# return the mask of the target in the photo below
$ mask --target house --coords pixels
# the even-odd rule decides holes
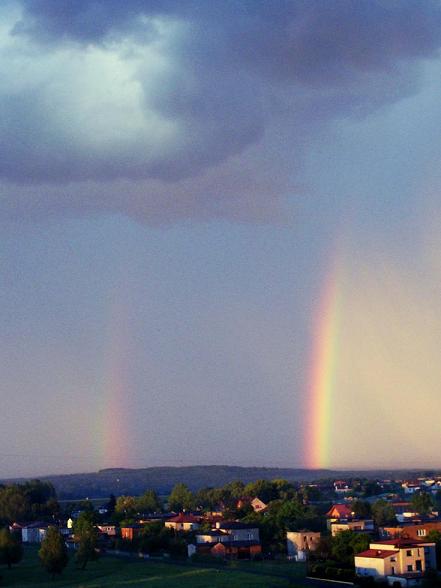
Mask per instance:
[[[29,524],[22,527],[21,531],[22,543],[41,543],[46,535],[49,524],[44,522],[34,522]]]
[[[122,526],[120,530],[121,534],[121,537],[123,540],[132,541],[139,536],[143,528],[143,526],[138,524],[134,524],[132,525],[128,525]]]
[[[337,535],[337,533],[344,531],[350,531],[362,533],[372,533],[374,530],[374,521],[371,519],[361,519],[357,520],[350,520],[346,521],[334,522],[330,524],[331,534],[333,537]]]
[[[327,519],[331,522],[334,522],[353,517],[352,509],[348,505],[344,504],[334,504],[331,508],[326,514]]]
[[[201,532],[196,534],[196,544],[205,544],[210,543],[212,544],[220,542],[225,542],[229,541],[231,537],[227,532],[217,529],[213,529],[213,530]]]
[[[352,488],[346,481],[338,480],[334,482],[334,491],[338,494],[346,494],[352,491]]]
[[[230,541],[228,542],[221,542],[217,543],[210,548],[209,552],[211,556],[233,559],[252,559],[262,552],[260,543],[249,541]]]
[[[387,538],[396,538],[398,537],[416,540],[419,539],[424,539],[432,531],[441,531],[441,520],[429,520],[427,521],[419,521],[416,523],[405,523],[397,526],[381,527],[380,532],[381,536]]]
[[[100,533],[108,535],[110,537],[115,537],[117,533],[117,529],[115,524],[101,523],[103,524],[97,524],[97,528],[100,532]]]
[[[332,523],[338,522],[342,522],[352,518],[353,514],[351,507],[345,504],[334,504],[326,514],[327,522],[327,527],[330,531]]]
[[[165,527],[172,529],[176,531],[190,531],[197,530],[200,526],[200,517],[195,516],[191,514],[181,513],[177,516],[169,519],[165,522]]]
[[[224,532],[231,536],[232,540],[237,541],[256,541],[260,543],[259,530],[254,524],[239,522],[241,521],[225,521],[221,522],[216,522],[216,529]]]
[[[195,553],[202,554],[231,559],[251,559],[262,553],[259,536],[259,530],[253,525],[236,521],[231,522],[216,522],[216,528],[209,531],[200,532],[196,536],[196,545],[192,544],[188,546],[188,551],[189,557]]]
[[[421,490],[421,485],[416,481],[417,482],[409,481],[405,481],[401,485],[406,495],[412,495]]]
[[[404,514],[412,511],[411,502],[407,501],[394,501],[391,503],[394,509],[396,515],[404,515]]]
[[[287,531],[287,554],[290,559],[294,558],[298,561],[304,561],[308,552],[316,550],[321,540],[321,533],[305,530],[300,531]]]
[[[404,586],[412,585],[422,579],[424,571],[430,568],[436,569],[435,543],[403,539],[383,540],[371,543],[369,549],[355,555],[355,566],[356,574],[360,576],[369,576],[379,580],[387,579],[389,583],[398,582]]]
[[[261,512],[265,511],[268,507],[268,504],[267,504],[257,497],[253,498],[255,499],[252,499],[250,504],[254,512]]]

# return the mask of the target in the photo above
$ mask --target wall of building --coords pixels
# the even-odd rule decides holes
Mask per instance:
[[[289,556],[293,556],[297,554],[298,551],[312,551],[316,550],[319,544],[321,536],[320,532],[295,532],[287,531],[287,551]]]
[[[373,558],[361,557],[355,556],[355,563],[356,573],[363,576],[382,577],[391,573],[391,565],[388,559],[378,558]]]

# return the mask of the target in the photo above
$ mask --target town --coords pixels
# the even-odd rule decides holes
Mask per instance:
[[[354,478],[293,483],[282,479],[260,480],[246,484],[237,480],[219,488],[209,487],[193,492],[183,483],[177,483],[167,496],[159,496],[149,488],[140,496],[112,495],[106,500],[58,501],[51,482],[35,480],[20,484],[3,485],[0,489],[0,519],[4,526],[0,533],[0,561],[8,568],[20,567],[30,552],[37,550],[42,567],[53,577],[60,576],[71,558],[79,570],[84,570],[99,558],[124,558],[128,561],[141,561],[147,567],[158,561],[196,566],[216,566],[242,561],[253,562],[255,573],[265,572],[267,564],[277,564],[282,577],[291,578],[293,572],[298,586],[315,580],[354,583],[364,586],[380,584],[403,588],[416,585],[439,586],[438,569],[441,559],[441,474],[433,473],[413,479],[380,479]]]

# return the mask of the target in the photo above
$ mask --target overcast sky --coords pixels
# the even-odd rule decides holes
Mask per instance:
[[[307,466],[311,416],[308,411],[320,301],[338,256],[341,303],[335,347],[336,366],[329,417],[328,467],[441,466],[439,417],[441,406],[441,106],[441,2],[426,0],[295,0],[74,0],[3,0],[0,5],[0,221],[1,351],[0,472],[2,476],[84,471],[113,466],[216,464]]]

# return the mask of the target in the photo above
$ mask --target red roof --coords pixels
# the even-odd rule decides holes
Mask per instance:
[[[189,514],[181,513],[177,516],[169,519],[167,522],[180,523],[197,523],[199,522],[199,518],[194,516],[194,515]]]
[[[332,506],[330,510],[326,513],[326,516],[331,517],[336,510],[338,517],[347,518],[345,517],[349,517],[353,514],[352,513],[351,509],[345,504],[337,504]]]
[[[385,550],[369,549],[360,553],[356,554],[356,557],[376,558],[380,559],[384,559],[390,556],[394,555],[398,553],[398,551],[390,550]]]

